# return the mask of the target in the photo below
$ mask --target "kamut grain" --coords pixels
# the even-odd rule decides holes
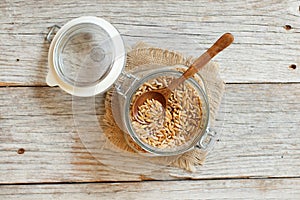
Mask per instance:
[[[201,128],[201,119],[203,113],[201,107],[201,100],[195,88],[189,83],[184,83],[174,90],[168,100],[166,111],[157,100],[152,99],[147,101],[138,108],[138,117],[142,122],[146,122],[149,124],[142,124],[135,120],[131,112],[131,117],[133,129],[143,142],[154,147],[162,149],[169,148],[173,148],[184,144],[192,138],[199,128]],[[165,87],[171,82],[172,78],[164,76],[149,81],[143,84],[136,92],[132,100],[133,101],[144,92]]]

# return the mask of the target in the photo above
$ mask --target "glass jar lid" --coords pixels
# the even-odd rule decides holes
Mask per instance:
[[[115,27],[103,19],[95,17],[86,16],[74,19],[65,24],[56,34],[51,43],[48,56],[49,64],[49,72],[46,80],[48,85],[52,86],[57,85],[70,94],[77,96],[92,96],[104,92],[116,81],[123,69],[125,64],[125,49],[123,41],[119,33]]]

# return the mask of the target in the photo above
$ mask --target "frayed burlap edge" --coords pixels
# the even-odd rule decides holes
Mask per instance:
[[[185,58],[182,54],[167,50],[151,47],[144,43],[138,43],[131,49],[127,55],[127,61],[125,69],[127,71],[133,70],[140,66],[144,66],[148,64],[154,64],[170,66],[177,65],[182,65],[189,66],[193,62],[194,58],[190,57]],[[216,114],[219,108],[225,88],[225,84],[219,76],[219,71],[218,64],[214,62],[210,62],[202,69],[200,73],[205,83],[210,109],[210,126],[213,126]],[[111,105],[111,100],[113,89],[112,89],[106,94],[105,105],[106,113],[104,117],[104,121],[107,126],[104,128],[104,132],[109,141],[118,148],[130,153],[137,153],[127,144],[126,139],[132,141],[128,138],[124,139],[127,135],[117,126],[112,114]],[[171,166],[178,167],[190,171],[195,171],[197,166],[202,165],[204,162],[207,154],[208,153],[200,149],[196,148],[179,156],[175,161],[171,163]]]

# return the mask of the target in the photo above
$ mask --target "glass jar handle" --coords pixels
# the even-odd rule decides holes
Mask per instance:
[[[54,25],[50,27],[49,31],[46,36],[45,39],[50,43],[51,43],[53,38],[51,37],[52,35],[52,33],[53,35],[56,29],[60,29],[61,27],[57,25]]]
[[[198,148],[206,152],[207,152],[211,151],[217,139],[217,132],[212,129],[208,127],[206,130],[205,134],[203,136],[199,141],[196,146]]]

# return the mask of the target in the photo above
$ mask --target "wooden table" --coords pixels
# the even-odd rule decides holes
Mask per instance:
[[[300,35],[300,0],[271,0],[259,1],[253,0],[241,1],[237,0],[183,1],[168,0],[148,1],[92,1],[57,0],[39,1],[6,0],[0,2],[0,189],[0,199],[227,199],[239,198],[258,199],[300,199]],[[100,163],[92,157],[79,140],[72,113],[72,97],[56,87],[50,88],[45,83],[45,77],[48,71],[47,56],[49,45],[44,39],[49,27],[55,24],[62,25],[71,19],[85,15],[103,17],[117,27],[122,34],[141,40],[147,40],[150,33],[144,30],[152,29],[165,31],[170,30],[177,34],[181,50],[198,56],[225,31],[235,34],[235,43],[214,60],[220,63],[221,76],[226,83],[226,108],[223,127],[219,140],[207,158],[205,164],[192,173],[172,167],[167,167],[149,175],[119,172]],[[199,44],[199,52],[190,52],[182,36],[191,38]]]

